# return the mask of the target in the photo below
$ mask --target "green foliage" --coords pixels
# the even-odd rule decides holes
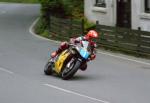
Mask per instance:
[[[44,32],[44,30],[49,28],[50,22],[50,15],[53,16],[63,18],[81,19],[85,16],[84,15],[83,10],[84,12],[83,5],[83,0],[39,0],[41,4],[41,19],[39,24],[37,25],[40,25],[36,28],[40,28],[38,29],[40,30],[36,29],[38,33],[42,34],[40,33]]]
[[[9,2],[22,3],[38,3],[40,1],[38,0],[0,0],[0,2]]]
[[[43,20],[43,19],[40,18],[34,28],[36,34],[39,34],[44,37],[49,38],[49,33],[48,29],[46,25],[42,25],[45,24]]]
[[[85,32],[89,31],[91,29],[95,29],[96,25],[96,24],[93,23],[88,21],[87,18],[84,18],[84,26]]]
[[[44,29],[48,29],[46,24],[45,21],[44,22],[42,18],[40,18],[34,28],[36,34],[41,34],[46,30]]]
[[[42,5],[41,9],[42,15],[44,18],[48,18],[50,14],[51,15],[58,17],[64,17],[65,13],[64,15],[65,11],[64,10],[63,1],[61,0],[40,0],[41,5]]]
[[[52,15],[57,17],[68,18],[82,18],[84,13],[82,12],[84,11],[83,4],[83,0],[78,1],[80,0],[40,0],[41,6],[42,4],[41,10],[42,14],[44,17],[47,16]]]
[[[77,19],[82,19],[84,16],[84,1],[82,0],[63,0],[63,2],[65,7],[66,15],[67,13],[69,17]]]
[[[41,28],[46,28],[44,29],[49,28],[49,24],[50,20],[49,19],[50,15],[52,15],[58,17],[64,17],[65,16],[63,2],[62,0],[39,0],[41,4],[41,16],[42,22],[44,26],[44,27]]]
[[[50,37],[49,31],[47,29],[45,30],[44,31],[41,35],[42,36],[48,38]]]

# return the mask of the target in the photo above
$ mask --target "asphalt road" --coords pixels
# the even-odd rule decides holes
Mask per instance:
[[[29,32],[29,28],[33,22],[39,15],[40,9],[40,5],[35,5],[9,4],[5,4],[1,3],[0,6],[0,103],[150,103],[150,61],[142,59],[129,57],[128,56],[120,57],[120,54],[114,54],[103,51],[97,55],[97,57],[95,61],[89,63],[88,70],[84,72],[78,71],[74,78],[68,81],[61,80],[61,79],[55,76],[44,76],[43,68],[48,58],[47,54],[48,52],[48,47],[52,51],[56,49],[59,46],[56,43],[38,38],[34,36]]]

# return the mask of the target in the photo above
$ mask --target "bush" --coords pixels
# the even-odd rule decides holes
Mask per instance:
[[[84,26],[85,32],[84,30],[85,33],[90,30],[93,29],[97,28],[96,27],[96,24],[93,23],[88,21],[87,18],[84,18]]]
[[[65,13],[63,4],[63,0],[40,0],[40,2],[42,6],[41,8],[42,16],[46,17],[50,17],[48,16],[50,15],[58,16],[61,17],[59,16],[64,17],[65,14],[62,13]]]
[[[47,27],[46,22],[45,24],[45,20],[44,22],[42,18],[41,17],[37,23],[34,28],[35,32],[35,33],[40,34],[42,34]]]
[[[52,15],[57,17],[68,18],[68,17],[75,18],[80,18],[84,17],[84,11],[83,4],[83,0],[78,1],[80,0],[39,0],[42,6],[41,9],[42,15],[45,19],[46,16],[46,18],[50,16],[48,15]]]
[[[43,23],[43,19],[40,18],[36,25],[35,25],[34,29],[36,34],[39,34],[44,37],[49,38],[50,37],[49,32],[49,30],[46,25],[42,25],[46,23]]]
[[[38,3],[40,1],[36,0],[0,0],[0,2],[8,2],[21,3]]]
[[[84,15],[83,0],[39,0],[41,4],[41,18],[36,27],[35,26],[36,32],[37,34],[47,34],[47,30],[49,29],[50,21],[50,15],[61,18],[65,18],[80,19],[80,20],[84,18]],[[46,30],[46,33],[45,32]]]
[[[41,4],[41,16],[42,22],[41,23],[45,26],[41,28],[49,28],[49,20],[50,22],[49,18],[51,14],[52,15],[56,17],[65,17],[65,13],[64,9],[63,0],[39,0]]]
[[[82,0],[63,0],[64,5],[64,9],[66,13],[66,16],[68,16],[74,19],[82,19],[84,16],[84,1]]]

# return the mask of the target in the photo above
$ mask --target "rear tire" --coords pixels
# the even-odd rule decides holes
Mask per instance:
[[[47,75],[51,75],[53,71],[53,63],[48,61],[45,66],[44,69],[44,73]]]
[[[77,60],[76,62],[75,60],[73,65],[75,65],[71,68],[69,68],[65,67],[61,74],[61,76],[63,80],[67,80],[72,78],[79,68],[81,64],[81,62]],[[68,70],[68,71],[67,72],[67,70]]]

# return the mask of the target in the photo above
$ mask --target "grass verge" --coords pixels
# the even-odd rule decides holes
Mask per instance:
[[[39,0],[0,0],[0,2],[4,2],[17,3],[39,3]]]
[[[60,41],[68,41],[69,37],[67,40],[66,37],[64,37],[57,35],[52,35],[49,31],[47,27],[46,29],[46,25],[43,24],[44,21],[40,18],[38,22],[36,24],[34,28],[34,32],[39,35],[45,37],[49,39]],[[150,55],[140,54],[139,54],[136,52],[129,51],[128,49],[124,49],[115,47],[107,46],[109,45],[104,46],[103,44],[99,44],[98,49],[102,49],[108,51],[110,51],[116,53],[122,53],[123,54],[132,56],[137,57],[143,58],[150,59]]]

